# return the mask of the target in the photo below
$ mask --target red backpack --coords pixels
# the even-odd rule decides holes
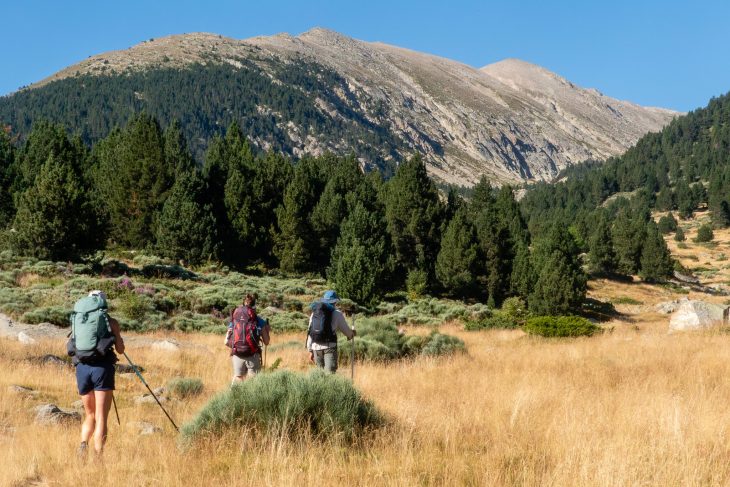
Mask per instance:
[[[231,349],[231,355],[247,356],[251,356],[261,351],[259,344],[260,339],[260,335],[258,327],[258,320],[254,309],[245,305],[237,308],[232,312],[231,321],[233,325],[232,332],[228,344]]]

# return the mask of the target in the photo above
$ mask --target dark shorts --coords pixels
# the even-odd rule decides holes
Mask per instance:
[[[80,395],[84,395],[93,390],[98,391],[115,390],[115,371],[113,363],[101,364],[94,364],[94,365],[79,363],[76,367],[76,375],[78,391]]]

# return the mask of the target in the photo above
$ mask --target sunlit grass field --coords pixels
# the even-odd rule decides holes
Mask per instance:
[[[669,317],[654,310],[657,303],[685,297],[724,302],[727,298],[680,292],[659,286],[600,280],[590,282],[590,296],[614,303],[621,316],[603,324],[606,333],[578,339],[539,339],[517,330],[463,331],[460,321],[445,322],[439,330],[463,338],[469,353],[445,358],[417,357],[385,364],[356,364],[354,385],[390,418],[389,425],[350,445],[337,438],[293,438],[233,429],[221,437],[202,439],[186,449],[180,447],[176,433],[156,404],[136,404],[133,399],[147,391],[134,376],[117,376],[117,399],[122,426],[110,415],[109,438],[103,463],[79,464],[74,454],[79,441],[79,426],[35,426],[32,406],[50,401],[66,409],[77,399],[73,369],[33,363],[27,357],[63,353],[63,341],[46,341],[30,346],[0,338],[0,485],[248,486],[253,485],[450,485],[631,486],[730,485],[730,335],[720,329],[694,333],[667,334]],[[144,376],[153,389],[176,377],[200,378],[205,386],[202,395],[164,404],[179,426],[193,418],[211,396],[230,386],[230,363],[220,335],[159,332],[144,337],[171,338],[194,345],[175,352],[154,349],[141,340],[129,340],[128,355],[145,368]],[[700,265],[721,269],[712,282],[722,282],[724,253],[730,254],[727,232],[718,232],[716,247],[708,248],[692,243],[690,230],[685,250],[670,244],[685,266]],[[282,358],[281,368],[304,372],[310,368],[303,347],[303,333],[275,334],[266,362]],[[161,433],[141,437],[129,423],[146,420],[164,429]],[[13,383],[39,390],[38,398],[24,398],[8,389]],[[414,327],[408,333],[428,333],[428,329]],[[349,377],[349,366],[338,372]]]

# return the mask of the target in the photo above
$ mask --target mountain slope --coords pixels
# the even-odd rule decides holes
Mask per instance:
[[[126,50],[100,54],[63,70],[19,93],[0,99],[0,119],[24,131],[34,118],[41,115],[72,123],[89,139],[99,138],[134,110],[146,109],[166,123],[173,117],[180,119],[199,157],[209,138],[235,119],[260,148],[274,148],[298,156],[330,150],[341,153],[355,152],[364,164],[383,168],[416,150],[424,154],[431,174],[446,182],[470,185],[484,173],[497,182],[552,179],[561,169],[587,159],[600,159],[623,152],[647,132],[660,130],[676,113],[667,110],[647,108],[609,98],[593,90],[584,90],[548,71],[521,61],[508,60],[478,69],[450,60],[384,44],[358,41],[325,29],[315,29],[295,37],[285,34],[239,41],[210,34],[177,35],[145,42]]]

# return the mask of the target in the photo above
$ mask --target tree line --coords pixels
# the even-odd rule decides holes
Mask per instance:
[[[340,157],[329,154],[293,161],[279,152],[255,152],[238,124],[233,122],[223,135],[214,137],[205,153],[203,164],[196,164],[179,123],[174,122],[163,129],[155,118],[143,112],[90,147],[78,136],[68,136],[64,126],[39,121],[23,142],[13,142],[7,133],[0,134],[0,218],[8,244],[20,254],[55,260],[75,260],[102,248],[117,247],[152,250],[162,256],[193,265],[214,261],[238,268],[257,265],[287,273],[318,273],[330,279],[341,294],[361,304],[374,305],[388,293],[405,290],[414,295],[435,294],[481,301],[497,306],[512,295],[522,297],[537,314],[560,314],[579,310],[585,294],[586,276],[581,266],[580,247],[564,225],[551,225],[538,237],[532,237],[511,187],[493,188],[483,177],[467,202],[453,190],[443,196],[429,177],[419,155],[403,161],[387,182],[379,172],[366,172],[355,157]]]

